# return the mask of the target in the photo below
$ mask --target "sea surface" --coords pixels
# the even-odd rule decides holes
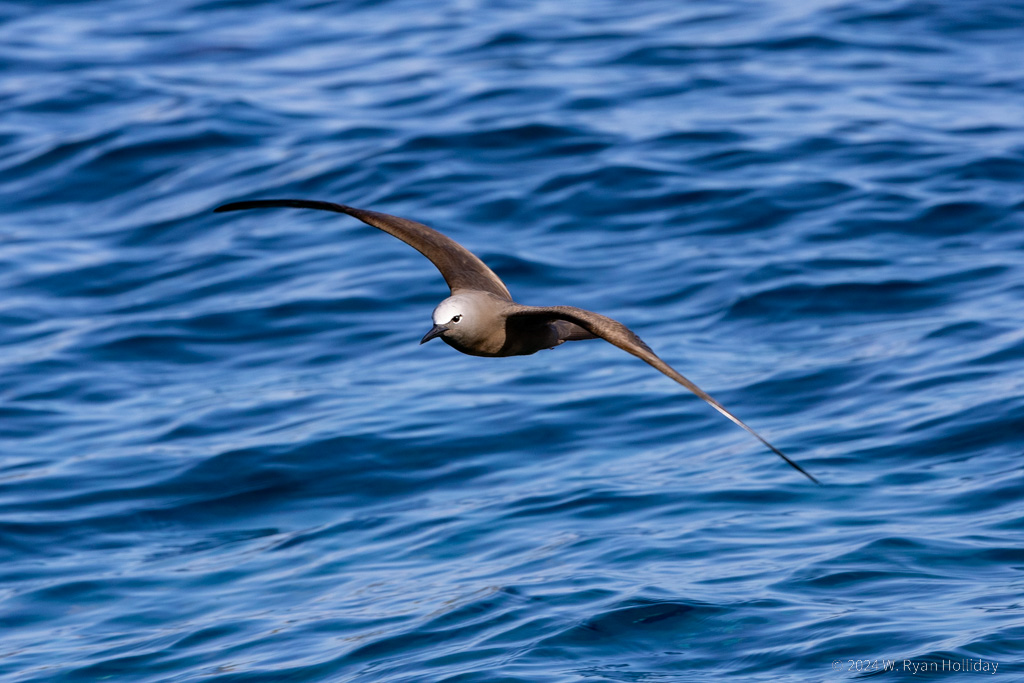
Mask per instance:
[[[146,681],[570,682],[944,680],[1024,681],[1024,2],[993,0],[444,1],[26,0],[0,3],[0,681]],[[330,200],[411,218],[439,229],[482,256],[523,304],[580,306],[614,317],[824,483],[817,487],[707,405],[641,361],[602,341],[577,342],[522,358],[465,357],[439,341],[417,346],[447,288],[431,264],[403,243],[346,216],[289,209],[213,214],[225,201],[276,197]]]

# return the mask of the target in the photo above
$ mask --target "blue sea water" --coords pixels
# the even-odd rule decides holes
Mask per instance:
[[[616,681],[936,679],[981,675],[1024,681],[1024,3],[1006,1],[828,0],[592,2],[96,0],[89,2],[0,2],[0,412],[0,678],[6,681]],[[405,245],[346,216],[289,210],[213,215],[228,200],[285,196],[337,201],[413,218],[438,228],[482,256],[523,304],[574,304],[613,316],[824,482],[819,489],[680,386],[612,345],[589,341],[510,360],[466,357],[438,342],[416,346],[447,287],[429,263]]]

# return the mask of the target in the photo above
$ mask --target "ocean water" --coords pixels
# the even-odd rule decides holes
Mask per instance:
[[[96,0],[89,2],[0,2],[0,626],[0,679],[7,681],[764,681],[1024,677],[1024,3],[997,0],[536,2]],[[447,287],[431,265],[407,246],[348,217],[293,209],[213,215],[224,201],[271,197],[321,198],[408,217],[438,228],[482,256],[523,304],[576,304],[614,317],[824,482],[816,487],[702,402],[642,362],[601,341],[576,342],[523,358],[465,357],[438,341],[417,345]]]

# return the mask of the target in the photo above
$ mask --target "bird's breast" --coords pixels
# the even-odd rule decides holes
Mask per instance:
[[[442,337],[443,341],[451,347],[464,354],[483,357],[494,357],[511,355],[515,354],[505,352],[505,334],[492,334],[482,339],[468,340],[450,338],[446,336]]]

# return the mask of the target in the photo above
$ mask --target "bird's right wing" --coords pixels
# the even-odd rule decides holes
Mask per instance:
[[[578,326],[643,360],[692,392],[705,401],[730,420],[748,432],[792,467],[820,486],[819,481],[781,451],[725,408],[716,400],[661,359],[634,333],[624,325],[615,320],[593,312],[569,306],[535,307],[517,305],[508,317],[527,318],[549,321],[565,320]]]
[[[392,235],[413,247],[432,262],[443,276],[453,294],[463,290],[475,290],[489,292],[512,302],[510,292],[499,277],[475,255],[450,238],[423,224],[388,214],[355,208],[330,202],[295,199],[271,199],[234,202],[217,207],[214,212],[223,212],[248,209],[284,207],[313,209],[347,214]]]

